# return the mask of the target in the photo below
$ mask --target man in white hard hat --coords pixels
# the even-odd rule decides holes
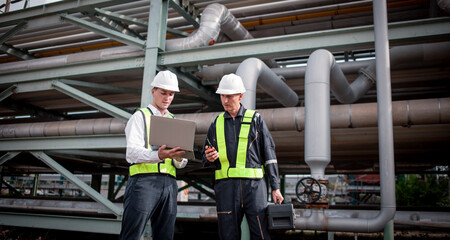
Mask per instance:
[[[222,77],[216,92],[220,95],[225,112],[220,114],[210,126],[204,145],[202,165],[215,168],[215,183],[214,187],[218,219],[220,240],[237,240],[241,238],[241,223],[245,214],[249,226],[251,239],[270,239],[266,215],[267,201],[267,191],[264,174],[267,173],[272,191],[272,198],[276,204],[281,203],[284,199],[279,189],[280,185],[277,162],[274,143],[270,133],[261,115],[253,110],[245,109],[240,102],[245,91],[244,85],[241,78],[234,74],[229,74]]]
[[[175,92],[179,92],[177,76],[169,71],[160,71],[155,77],[151,84],[153,87],[152,92],[153,102],[146,107],[140,109],[134,113],[127,123],[125,130],[127,143],[126,154],[126,159],[131,165],[129,170],[130,177],[127,183],[126,190],[124,197],[124,210],[122,222],[122,227],[119,239],[124,240],[139,240],[143,234],[146,224],[150,219],[154,240],[165,239],[173,239],[175,222],[177,210],[177,199],[178,189],[176,181],[176,169],[185,167],[187,163],[187,159],[178,157],[185,153],[179,147],[171,149],[166,149],[166,145],[158,146],[153,146],[148,143],[149,135],[149,120],[151,115],[173,118],[174,116],[167,110],[174,97]]]

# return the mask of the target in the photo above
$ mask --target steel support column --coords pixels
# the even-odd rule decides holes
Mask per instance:
[[[151,92],[151,83],[153,79],[156,74],[157,66],[157,62],[159,51],[164,51],[165,47],[165,38],[167,25],[168,5],[168,0],[150,0],[149,20],[148,25],[147,38],[145,50],[145,55],[144,68],[142,88],[141,101],[141,107],[145,107],[152,103],[153,99]]]

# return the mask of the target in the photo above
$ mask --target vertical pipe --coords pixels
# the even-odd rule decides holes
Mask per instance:
[[[381,211],[388,209],[389,214],[386,218],[393,218],[395,214],[395,169],[394,158],[393,135],[392,105],[391,92],[390,64],[387,19],[387,12],[386,1],[377,1],[373,0],[373,8],[375,36],[375,43],[377,86],[378,116],[378,126],[380,177]]]
[[[394,240],[394,220],[390,220],[386,225],[385,229],[384,230],[384,235],[383,239],[386,240]]]
[[[305,142],[304,144],[305,154],[304,158],[311,170],[311,176],[316,179],[325,179],[325,169],[330,161],[331,155],[330,119],[330,71],[335,63],[331,53],[326,50],[320,49],[313,52],[309,58],[307,64],[308,67],[305,74]]]
[[[323,210],[312,208],[310,216],[305,218],[301,217],[296,219],[296,225],[303,229],[356,232],[372,232],[379,231],[385,227],[387,223],[393,219],[395,214],[395,176],[393,146],[393,127],[391,99],[389,51],[387,24],[387,10],[385,1],[373,0],[374,18],[376,62],[378,113],[378,129],[381,201],[381,209],[376,217],[371,219],[359,218],[337,218],[325,216]],[[328,51],[316,50],[308,60],[308,67],[305,76],[305,162],[310,166],[312,178],[320,178],[324,171],[324,165],[316,165],[321,162],[326,166],[326,158],[329,153],[329,147],[321,141],[316,143],[314,137],[329,140],[329,126],[321,121],[326,118],[329,122],[329,108],[323,103],[319,103],[324,99],[315,100],[314,96],[321,96],[329,103],[329,88],[327,84],[329,77],[323,69],[330,69],[334,64],[332,57],[326,62],[321,62],[321,69],[309,68],[310,62],[314,66],[318,66],[317,60]],[[319,77],[323,80],[319,81],[308,80]],[[327,110],[321,114],[318,114],[325,109]]]

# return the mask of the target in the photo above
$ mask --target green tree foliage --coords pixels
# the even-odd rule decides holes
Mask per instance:
[[[396,198],[398,206],[433,206],[448,207],[450,206],[449,193],[449,180],[448,176],[444,176],[436,177],[436,175],[421,175],[411,174],[403,177],[399,177],[396,186]]]

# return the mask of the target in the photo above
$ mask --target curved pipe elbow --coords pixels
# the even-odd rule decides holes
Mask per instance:
[[[331,90],[339,102],[348,104],[356,101],[362,97],[371,87],[374,80],[373,80],[363,73],[351,84],[349,84],[341,68],[336,64],[334,56],[328,51],[323,49],[319,49],[312,53],[308,60],[306,73],[305,74],[305,84],[320,83],[329,84]],[[370,65],[366,68],[368,72],[375,67]]]
[[[295,228],[303,230],[335,231],[354,232],[364,232],[368,233],[373,232],[378,232],[384,229],[387,223],[394,218],[395,214],[395,207],[382,207],[379,213],[376,217],[372,218],[357,218],[329,217],[325,216],[325,213],[323,209],[313,209],[310,216],[297,218],[295,221]]]
[[[240,40],[253,38],[247,30],[231,13],[223,4],[214,3],[207,6],[203,12],[199,28],[189,36],[185,38],[172,39],[166,40],[166,51],[180,50],[212,45],[217,41],[221,29],[228,36],[233,40]]]
[[[235,73],[242,78],[247,92],[245,93],[241,102],[246,108],[255,109],[256,105],[256,87],[258,85],[266,92],[280,102],[283,106],[290,107],[296,106],[298,102],[298,96],[292,89],[263,62],[259,59],[255,58],[248,58],[241,63]]]

